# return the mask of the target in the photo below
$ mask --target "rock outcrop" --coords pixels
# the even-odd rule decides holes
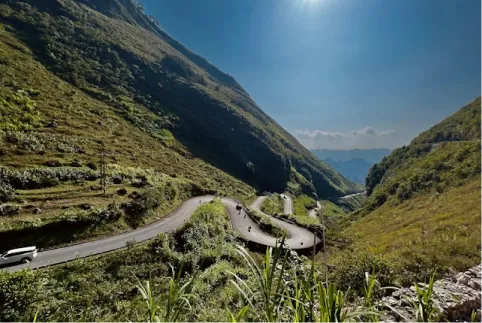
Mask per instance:
[[[474,310],[477,316],[476,318],[480,323],[481,317],[481,279],[482,265],[480,265],[451,277],[439,280],[434,283],[433,294],[434,304],[440,310],[434,321],[470,321]],[[387,322],[410,321],[416,321],[416,315],[411,303],[416,297],[415,286],[398,290],[391,295],[382,299],[381,304],[387,310],[387,314],[380,319]],[[426,284],[419,284],[419,287],[426,287]]]

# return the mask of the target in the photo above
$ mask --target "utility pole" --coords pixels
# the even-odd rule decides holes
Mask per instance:
[[[102,144],[102,148],[100,164],[101,181],[101,185],[103,192],[104,197],[106,194],[106,171],[105,152],[105,146],[103,142]]]
[[[325,273],[326,287],[328,287],[328,269],[327,258],[326,237],[326,227],[324,219],[324,213],[322,209],[321,202],[320,205],[320,209],[318,210],[321,214],[321,220],[323,228],[322,230],[323,248],[323,260],[325,268]],[[317,204],[319,200],[319,198],[315,188],[314,192],[316,199]],[[313,182],[312,178],[311,181],[313,188],[314,188]]]

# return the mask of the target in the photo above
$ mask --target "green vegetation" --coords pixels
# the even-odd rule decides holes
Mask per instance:
[[[439,309],[435,306],[433,298],[433,288],[435,277],[435,275],[432,275],[428,284],[424,289],[415,284],[415,288],[417,297],[413,302],[413,306],[416,310],[416,318],[418,322],[432,322],[435,318],[439,312]]]
[[[399,201],[405,200],[416,194],[435,190],[440,193],[447,187],[460,186],[480,174],[480,96],[470,104],[462,108],[454,114],[414,139],[411,144],[395,150],[388,157],[384,157],[382,161],[371,168],[366,179],[367,195],[369,196],[367,209],[371,210],[381,205],[392,197],[396,197]]]
[[[324,200],[322,200],[321,202],[320,200],[321,208],[320,212],[323,212],[323,215],[328,218],[338,218],[346,216],[346,213],[342,208],[330,201]]]
[[[166,128],[170,122],[166,115],[156,115],[132,100],[122,95],[123,110],[114,102],[105,102],[97,96],[63,80],[40,64],[22,40],[14,32],[14,27],[0,25],[0,71],[2,78],[0,85],[0,96],[9,104],[1,109],[14,119],[2,118],[10,124],[19,119],[16,127],[2,126],[0,133],[0,204],[2,217],[0,221],[1,234],[8,234],[9,246],[21,240],[21,244],[38,241],[40,246],[55,246],[121,232],[158,219],[166,214],[188,197],[207,193],[233,196],[243,201],[251,199],[254,195],[254,189],[248,185],[194,156]],[[174,184],[161,189],[174,190],[176,194],[164,194],[170,198],[146,214],[131,218],[124,207],[119,209],[123,215],[116,220],[103,221],[101,214],[113,203],[119,207],[124,203],[137,202],[128,195],[141,194],[150,187],[163,186],[165,181]],[[98,184],[103,153],[107,167],[107,193],[103,194]],[[5,4],[0,5],[1,16],[35,8],[14,4],[14,12]],[[35,118],[17,116],[13,111],[17,109],[34,114]],[[54,232],[48,238],[46,232]]]
[[[311,196],[315,196],[315,189],[312,182],[307,179],[312,177],[305,173],[309,176],[307,178],[302,174],[298,172],[295,168],[291,167],[290,172],[290,179],[287,186],[287,192],[293,195],[299,195],[306,194]]]
[[[361,255],[369,254],[379,258],[391,268],[391,281],[401,285],[410,285],[418,281],[427,281],[435,270],[439,276],[451,270],[462,271],[480,263],[481,230],[480,207],[480,155],[480,96],[470,104],[414,139],[410,145],[395,150],[380,162],[372,167],[366,181],[368,199],[361,208],[336,221],[327,221],[328,231],[327,239],[330,246],[330,262],[334,264],[347,264],[347,259],[356,259]],[[355,264],[353,268],[367,267]],[[353,287],[354,282],[348,284]]]
[[[470,140],[480,141],[481,127],[480,121],[481,117],[481,97],[479,97],[459,110],[451,116],[447,118],[435,126],[424,132],[411,141],[411,145],[424,144],[428,143],[431,144],[450,141],[472,141]]]
[[[316,201],[312,198],[306,195],[302,195],[300,196],[292,197],[293,200],[294,214],[284,214],[284,212],[271,214],[272,215],[277,214],[278,217],[282,218],[295,223],[301,226],[314,230],[323,230],[323,227],[320,222],[318,218],[311,217],[307,214],[308,210],[312,209],[316,207]],[[284,201],[281,202],[284,203]]]
[[[0,93],[0,121],[0,130],[5,130],[9,131],[16,130],[29,130],[40,125],[40,119],[39,114],[36,110],[34,101],[30,100],[31,93],[23,90],[18,90],[14,92],[11,90]]]
[[[284,200],[279,193],[274,193],[266,198],[261,206],[261,209],[264,213],[272,215],[285,213],[284,212]]]
[[[202,205],[184,226],[171,235],[162,235],[150,242],[100,257],[75,261],[65,265],[37,271],[25,270],[13,273],[0,271],[0,321],[31,321],[38,309],[38,321],[142,321],[146,319],[144,306],[145,302],[137,287],[138,283],[133,274],[141,281],[150,280],[152,294],[162,308],[167,296],[172,294],[172,289],[164,277],[171,277],[171,264],[176,270],[176,291],[195,276],[187,292],[196,296],[190,303],[193,310],[180,313],[179,320],[196,321],[227,321],[229,317],[225,309],[239,304],[238,292],[229,282],[228,270],[242,277],[249,277],[249,271],[236,251],[237,234],[233,231],[225,208],[219,200]],[[162,317],[167,314],[161,311],[157,313]]]
[[[287,236],[287,234],[286,230],[282,228],[273,221],[272,218],[263,213],[258,212],[252,209],[248,209],[247,212],[250,217],[254,219],[256,223],[260,226],[261,230],[275,237],[280,237]]]
[[[389,200],[401,202],[410,198],[415,195],[433,191],[440,193],[444,192],[446,189],[462,185],[480,174],[480,142],[449,142],[442,143],[436,148],[429,152],[428,148],[425,150],[417,150],[420,154],[411,155],[412,147],[408,147],[403,154],[403,165],[398,161],[391,165],[384,160],[379,166],[375,165],[373,169],[377,170],[385,167],[389,170],[396,169],[396,172],[392,171],[383,176],[383,183],[376,186],[373,190],[364,207],[368,210],[372,210],[382,205]],[[395,150],[393,154],[388,157],[387,161],[398,158],[399,150]]]
[[[292,197],[293,201],[293,205],[294,213],[296,217],[301,217],[308,216],[307,214],[309,210],[316,208],[317,206],[316,200],[306,195],[302,195],[300,196]]]
[[[220,200],[216,199],[212,202],[200,206],[189,220],[174,233],[167,235],[161,234],[153,241],[102,256],[79,260],[64,265],[36,271],[24,270],[12,273],[0,271],[0,321],[32,320],[35,316],[42,321],[140,321],[144,320],[153,321],[313,321],[317,322],[362,320],[367,321],[377,320],[382,313],[382,308],[375,305],[384,294],[384,286],[392,286],[398,281],[400,273],[393,264],[374,254],[352,254],[338,259],[336,270],[330,273],[329,284],[325,286],[324,277],[317,263],[297,254],[281,248],[267,248],[265,257],[251,253],[240,245],[241,241],[231,227],[228,215]]]
[[[235,80],[190,51],[163,32],[153,18],[144,14],[141,7],[128,0],[69,0],[45,4],[32,0],[20,2],[9,0],[0,5],[0,40],[0,72],[4,77],[0,86],[0,101],[8,116],[0,130],[38,130],[44,132],[88,138],[96,138],[97,143],[86,144],[80,162],[92,157],[101,150],[103,141],[110,156],[128,161],[128,166],[156,167],[169,174],[191,174],[211,180],[232,175],[261,190],[282,191],[288,188],[292,168],[309,182],[300,183],[305,193],[340,196],[357,188],[314,156],[260,109]],[[22,158],[17,162],[11,156],[4,163],[26,163],[28,158]],[[29,156],[29,164],[33,166],[42,158]],[[7,157],[13,152],[9,146]],[[45,159],[50,152],[46,149]]]
[[[404,285],[410,284],[416,281],[425,281],[436,267],[442,273],[450,268],[459,271],[463,271],[480,262],[481,229],[480,212],[480,176],[465,185],[439,193],[435,192],[415,197],[396,205],[391,205],[387,203],[349,225],[343,232],[344,236],[349,237],[353,240],[349,248],[358,253],[369,250],[377,254],[382,254],[396,264],[400,273],[401,281]],[[335,257],[343,258],[352,256],[341,253],[336,253]]]
[[[68,168],[64,167],[27,169],[22,171],[4,167],[0,169],[0,177],[8,188],[3,190],[3,196],[10,196],[10,201],[22,204],[1,206],[1,215],[9,215],[0,221],[0,237],[6,241],[2,248],[12,248],[32,244],[42,248],[48,248],[117,233],[141,226],[161,218],[170,212],[188,198],[214,192],[202,188],[188,180],[173,178],[156,171],[121,167],[117,165],[108,165],[107,173],[108,188],[106,194],[92,181],[100,176],[98,171],[87,168]],[[13,188],[17,188],[16,197],[12,199]],[[25,204],[27,199],[30,204]]]
[[[357,195],[356,195],[344,198],[333,199],[332,201],[341,208],[347,213],[350,213],[355,211],[362,207],[367,199],[366,195],[364,194],[359,194]]]

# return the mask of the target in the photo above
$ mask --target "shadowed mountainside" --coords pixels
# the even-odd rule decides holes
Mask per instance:
[[[347,180],[307,150],[293,137],[262,111],[234,79],[191,52],[161,30],[155,20],[143,13],[141,6],[129,0],[105,0],[99,1],[85,0],[5,1],[0,6],[0,16],[9,33],[25,44],[36,60],[50,71],[79,90],[111,107],[113,111],[138,128],[154,137],[165,137],[166,131],[172,132],[176,140],[194,157],[198,157],[261,190],[282,191],[287,188],[292,167],[312,184],[320,196],[338,196],[358,190],[357,186]]]

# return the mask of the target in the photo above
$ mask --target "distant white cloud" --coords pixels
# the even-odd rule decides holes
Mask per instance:
[[[314,149],[351,149],[358,148],[362,149],[388,147],[389,143],[388,139],[394,134],[395,130],[379,130],[372,127],[367,127],[357,130],[353,130],[345,133],[339,132],[332,132],[320,130],[296,130],[295,135],[307,148]]]

